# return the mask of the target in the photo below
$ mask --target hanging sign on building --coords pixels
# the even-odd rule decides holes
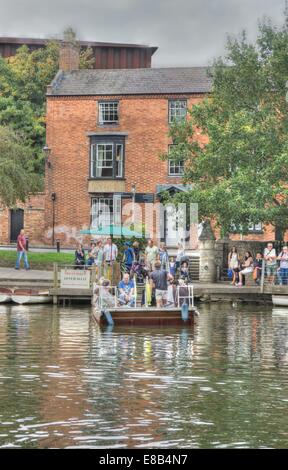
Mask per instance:
[[[89,289],[90,287],[90,279],[91,273],[89,270],[75,269],[71,269],[67,268],[65,269],[61,269],[60,278],[60,287],[63,288],[70,288]]]

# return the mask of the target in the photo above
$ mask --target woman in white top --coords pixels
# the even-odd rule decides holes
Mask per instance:
[[[245,253],[244,262],[242,265],[243,269],[239,272],[239,281],[238,286],[240,287],[244,284],[242,283],[243,279],[243,275],[253,272],[254,268],[254,263],[252,255],[250,251],[248,251]]]
[[[179,269],[181,260],[185,255],[185,251],[182,244],[180,243],[178,243],[178,249],[176,257],[176,272]]]
[[[232,282],[230,283],[234,286],[237,280],[239,264],[239,255],[236,246],[233,246],[231,250],[228,255],[228,269],[233,271]]]

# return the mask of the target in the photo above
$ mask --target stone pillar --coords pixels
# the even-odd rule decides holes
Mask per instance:
[[[215,241],[215,237],[213,232],[209,221],[205,221],[202,225],[202,230],[199,239],[200,266],[199,281],[205,283],[212,283],[216,282],[217,273],[216,270],[216,256]]]

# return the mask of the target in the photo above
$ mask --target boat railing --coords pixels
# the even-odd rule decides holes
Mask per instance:
[[[194,289],[192,284],[187,284],[189,285],[177,286],[177,298],[176,296],[177,304],[178,308],[180,308],[184,302],[188,302],[189,307],[194,307]]]
[[[120,308],[125,306],[127,304],[121,304],[120,296],[121,292],[118,286],[106,285],[102,285],[95,282],[93,286],[93,304],[102,311],[108,308]],[[194,308],[194,289],[192,283],[187,285],[179,286],[176,287],[174,306],[180,308],[184,303],[188,303],[189,308]],[[134,284],[134,290],[131,302],[133,306],[137,307],[137,286],[138,285]],[[146,297],[146,293],[145,291],[144,300],[144,304],[141,303],[141,308],[149,308]]]

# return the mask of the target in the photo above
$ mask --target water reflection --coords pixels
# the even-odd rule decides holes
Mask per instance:
[[[287,377],[288,315],[273,313],[271,308],[222,305],[201,305],[201,314],[194,329],[188,328],[112,328],[100,329],[91,318],[89,307],[57,308],[50,306],[0,306],[0,446],[5,447],[53,447],[142,448],[273,447],[288,447],[288,429],[286,417],[288,382]]]

